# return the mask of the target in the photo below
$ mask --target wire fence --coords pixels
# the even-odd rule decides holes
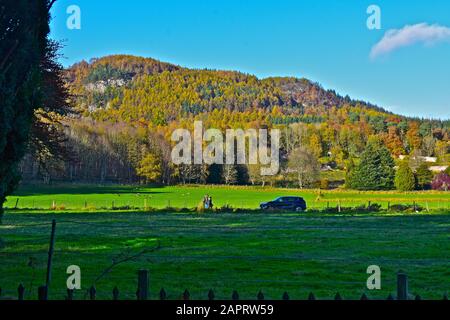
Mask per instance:
[[[62,199],[56,198],[53,200],[29,200],[21,198],[11,199],[6,205],[6,209],[11,210],[50,210],[59,211],[72,210],[91,211],[95,210],[130,211],[158,211],[189,210],[196,211],[200,202],[192,199],[175,199],[164,201],[159,200],[154,202],[149,199],[135,199],[135,197],[124,200],[118,197],[113,200],[102,200],[98,199],[94,200],[82,200]],[[396,211],[396,206],[416,207],[424,211],[439,210],[450,210],[450,197],[436,198],[428,198],[424,196],[416,198],[407,197],[403,198],[399,197],[371,197],[367,199],[355,198],[321,198],[319,194],[316,199],[308,201],[308,209],[313,210],[320,210],[334,208],[350,209],[369,208],[375,205],[379,205],[380,209]],[[243,200],[239,201],[228,202],[223,200],[216,203],[216,209],[225,208],[254,211],[260,208]]]
[[[119,288],[115,286],[110,294],[110,299],[115,300],[125,299],[130,300],[134,298],[136,300],[150,300],[152,296],[150,294],[150,278],[148,270],[138,270],[137,289],[134,295],[127,293],[120,292]],[[390,293],[386,300],[422,300],[421,295],[413,295],[409,293],[408,275],[399,270],[396,277],[396,295]],[[76,300],[97,300],[97,290],[95,286],[91,286],[88,290],[80,293]],[[42,301],[49,300],[49,286],[40,286],[37,290],[37,299]],[[75,300],[75,294],[76,290],[72,288],[68,288],[63,296],[63,291],[59,290],[56,293],[62,297],[58,300]],[[181,293],[170,296],[176,300],[191,300],[191,292],[187,289]],[[21,283],[16,290],[17,300],[25,300],[26,289]],[[209,300],[211,301],[216,299],[216,293],[212,288],[202,296],[204,297],[196,300]],[[169,300],[169,295],[163,287],[158,294],[159,300]],[[291,300],[292,298],[287,290],[282,295],[272,300]],[[233,291],[229,299],[236,301],[241,299],[238,289]],[[296,299],[318,300],[315,294],[311,291],[307,297],[293,297]],[[267,298],[261,289],[255,297],[256,300],[261,301]],[[334,300],[344,300],[344,298],[338,291],[334,297]],[[370,300],[368,294],[364,293],[360,296],[360,300]],[[0,297],[5,294],[13,294],[12,291],[3,292],[0,288]],[[279,282],[280,287],[287,284],[293,285],[289,282]],[[446,292],[442,296],[442,300],[448,300],[448,296]],[[258,282],[260,285],[262,282]],[[104,297],[102,300],[106,300]]]

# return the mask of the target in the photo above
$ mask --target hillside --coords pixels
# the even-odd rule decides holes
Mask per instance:
[[[254,76],[232,71],[192,70],[146,58],[119,55],[106,57],[76,64],[67,70],[67,78],[74,92],[78,96],[77,103],[80,110],[92,113],[100,113],[99,117],[114,118],[118,120],[132,120],[144,119],[155,124],[165,124],[180,117],[223,109],[241,112],[250,111],[256,109],[271,110],[275,107],[279,108],[283,114],[294,116],[320,116],[332,107],[355,106],[388,114],[384,110],[371,104],[340,96],[332,90],[325,90],[318,84],[307,79],[287,78],[269,78],[260,80]]]
[[[303,147],[325,166],[335,169],[325,178],[342,182],[345,168],[354,161],[358,162],[369,138],[375,136],[385,144],[392,156],[407,155],[435,156],[440,164],[448,165],[450,157],[450,121],[415,119],[393,114],[372,104],[340,96],[332,90],[325,90],[318,84],[307,79],[285,78],[259,79],[252,75],[231,71],[193,70],[147,58],[119,55],[78,63],[66,70],[66,80],[74,99],[75,113],[65,118],[63,132],[67,139],[66,147],[72,150],[72,157],[63,161],[50,154],[29,156],[22,167],[26,180],[44,179],[49,180],[132,183],[142,181],[137,172],[156,172],[154,180],[165,184],[180,183],[230,183],[222,178],[221,168],[198,166],[174,166],[170,159],[172,144],[170,137],[175,128],[191,128],[195,120],[203,121],[205,127],[223,129],[231,128],[280,128],[282,133],[280,154],[286,161],[295,149]],[[252,168],[236,167],[231,175],[237,177],[232,183],[249,184],[295,185],[295,179],[282,171],[279,175],[267,179],[254,174]]]

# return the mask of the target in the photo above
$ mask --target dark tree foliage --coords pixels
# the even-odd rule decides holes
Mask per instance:
[[[389,150],[377,139],[372,138],[368,143],[361,157],[359,165],[356,167],[351,175],[351,180],[350,182],[351,188],[358,190],[390,190],[394,188],[395,168],[394,170],[395,163],[389,152]]]
[[[424,162],[422,163],[421,163],[417,169],[416,173],[417,183],[418,188],[422,190],[426,189],[430,184],[433,178],[433,173],[429,170],[428,165]]]
[[[31,141],[36,150],[45,150],[52,152],[51,148],[56,148],[56,142],[59,138],[55,129],[55,112],[63,113],[67,105],[66,101],[67,97],[65,88],[61,78],[62,69],[56,61],[58,45],[48,38],[50,16],[49,11],[55,0],[2,0],[0,7],[0,218],[3,213],[3,205],[7,196],[16,188],[20,180],[19,163],[26,151]],[[31,131],[34,139],[29,140]]]

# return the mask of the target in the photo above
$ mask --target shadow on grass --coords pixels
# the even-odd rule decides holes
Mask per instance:
[[[59,185],[21,185],[17,191],[11,196],[27,196],[50,195],[62,194],[73,195],[98,194],[160,194],[169,193],[171,192],[162,191],[164,187],[155,185],[147,186],[129,186],[107,185],[95,185],[65,184]],[[160,189],[158,190],[148,190],[151,189]]]

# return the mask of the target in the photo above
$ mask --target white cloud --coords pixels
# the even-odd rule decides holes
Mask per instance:
[[[420,43],[427,45],[431,45],[439,42],[450,41],[450,28],[436,24],[432,25],[425,23],[419,23],[421,24],[407,25],[401,29],[392,29],[387,31],[382,39],[371,50],[370,56],[373,60],[379,56],[387,54],[400,48],[409,46]]]

